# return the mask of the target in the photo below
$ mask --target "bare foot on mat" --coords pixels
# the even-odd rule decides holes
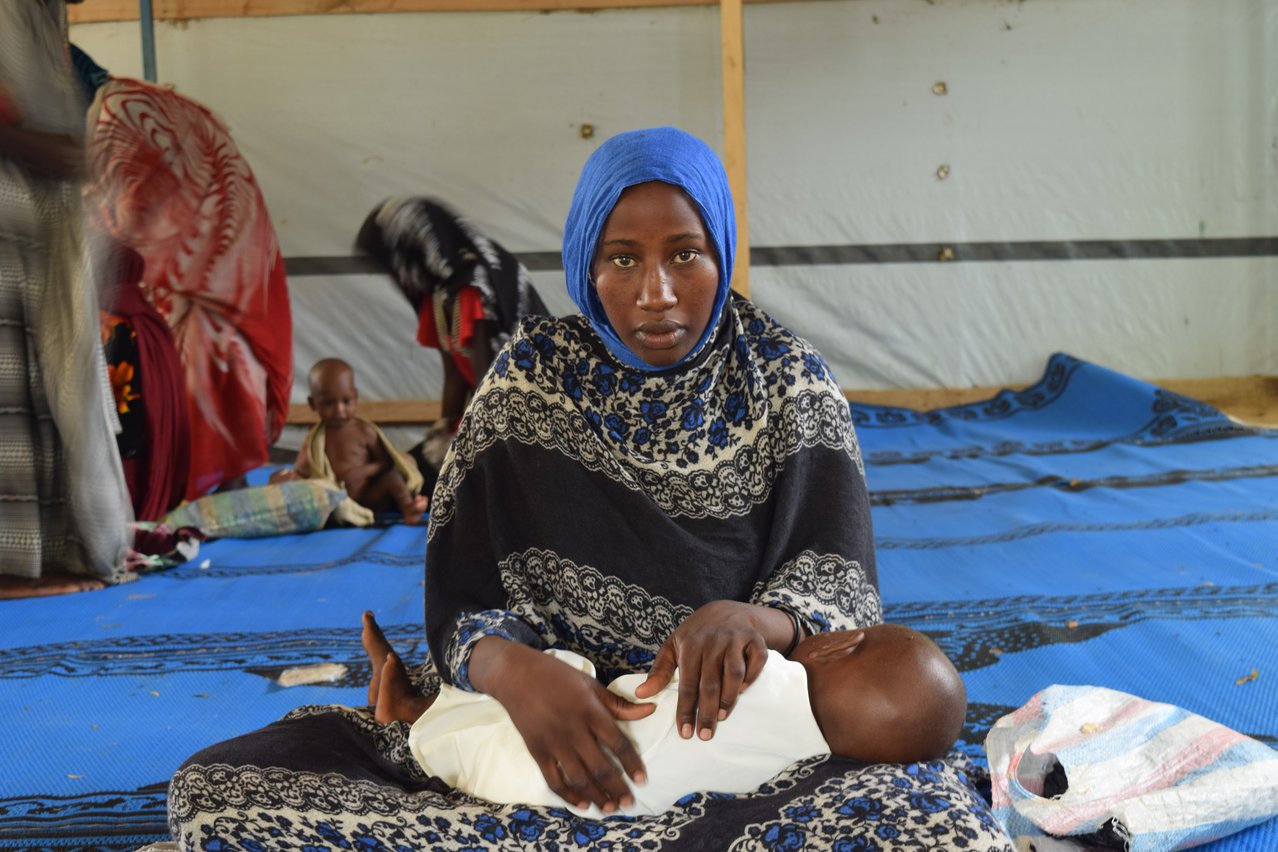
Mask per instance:
[[[405,523],[412,525],[416,525],[420,522],[428,507],[429,503],[428,498],[423,495],[417,495],[412,498],[410,503],[401,509]]]
[[[371,667],[371,678],[368,690],[368,702],[370,706],[376,705],[380,687],[380,680],[386,659],[392,650],[382,631],[377,623],[371,611],[365,611],[362,620],[362,629],[361,642],[368,656]]]
[[[30,598],[65,594],[103,589],[106,584],[101,579],[63,572],[59,572],[33,578],[0,575],[0,600]]]

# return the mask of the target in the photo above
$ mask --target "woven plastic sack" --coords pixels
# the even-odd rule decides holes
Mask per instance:
[[[1156,852],[1191,848],[1278,816],[1278,750],[1181,708],[1098,687],[1054,685],[1037,694],[1024,706],[996,722],[984,742],[990,763],[994,812],[1020,849],[1053,850],[1111,848]]]
[[[172,528],[194,526],[210,537],[253,538],[320,530],[347,495],[344,490],[330,488],[315,480],[299,480],[216,493],[185,504],[167,515],[161,522]]]

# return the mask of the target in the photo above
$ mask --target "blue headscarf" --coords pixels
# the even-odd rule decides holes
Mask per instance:
[[[714,333],[728,297],[736,238],[736,227],[733,201],[724,169],[717,155],[703,141],[673,126],[625,132],[610,139],[600,146],[585,164],[570,207],[563,238],[563,260],[569,294],[614,355],[624,365],[640,371],[653,371],[671,369],[648,364],[624,344],[608,320],[591,279],[591,270],[603,226],[624,188],[656,180],[682,188],[694,202],[717,254],[719,281],[710,321],[692,350],[673,367],[696,356]]]

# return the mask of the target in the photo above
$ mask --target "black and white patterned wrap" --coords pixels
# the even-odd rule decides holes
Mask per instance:
[[[601,344],[580,316],[564,319],[530,318],[504,348],[468,410],[466,423],[451,446],[432,505],[431,532],[452,520],[457,489],[485,451],[501,440],[551,448],[579,465],[648,495],[666,514],[723,518],[747,513],[770,497],[772,483],[788,458],[806,449],[821,446],[846,452],[863,478],[864,469],[848,406],[822,357],[810,345],[743,299],[730,303],[730,343],[714,346],[696,368],[668,378],[626,370],[605,355]]]
[[[791,610],[812,632],[861,626],[881,621],[863,468],[848,406],[823,359],[811,346],[746,300],[731,301],[714,344],[688,365],[666,373],[644,374],[619,366],[583,318],[529,318],[498,356],[463,420],[434,491],[428,549],[427,620],[430,643],[445,679],[469,689],[467,661],[476,642],[492,634],[538,647],[564,647],[592,659],[603,678],[645,669],[672,630],[695,609],[716,598],[749,601]]]
[[[746,301],[734,301],[714,345],[676,372],[641,376],[619,367],[580,319],[528,321],[501,352],[464,420],[433,498],[426,571],[426,636],[440,677],[467,688],[469,652],[485,634],[574,651],[593,661],[601,679],[647,670],[663,641],[697,608],[712,600],[730,599],[788,609],[814,632],[873,624],[881,619],[865,480],[847,406],[817,353]],[[181,849],[552,850],[829,850],[964,849],[973,852],[1009,852],[1010,846],[960,767],[947,762],[867,767],[827,755],[798,762],[750,794],[693,793],[659,816],[584,819],[563,808],[495,804],[474,799],[409,767],[401,725],[378,728],[362,711],[314,708],[196,755],[175,775],[170,789],[171,827]],[[424,692],[439,683],[426,666]]]
[[[336,772],[238,764],[239,752],[224,746],[222,752],[232,763],[189,763],[174,776],[169,791],[170,828],[180,850],[245,849],[314,852],[323,849],[388,850],[411,852],[442,850],[608,850],[612,851],[725,849],[857,852],[961,849],[970,852],[1010,852],[1012,846],[972,787],[962,762],[864,766],[836,758],[818,757],[800,761],[750,794],[695,793],[683,798],[664,814],[642,817],[615,816],[599,820],[582,819],[566,809],[490,803],[407,773],[399,785],[372,779],[350,779]],[[334,734],[336,724],[371,733],[375,723],[352,712],[320,707],[296,711],[284,721],[311,738]]]
[[[750,598],[754,602],[795,612],[807,633],[825,632],[850,626],[870,626],[883,622],[882,603],[877,589],[869,580],[859,564],[835,554],[820,555],[810,551],[803,551],[768,578]]]

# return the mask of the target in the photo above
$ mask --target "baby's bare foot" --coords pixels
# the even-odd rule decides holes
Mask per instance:
[[[426,697],[417,692],[397,655],[390,651],[386,657],[380,676],[379,690],[376,699],[375,720],[382,723],[394,721],[413,722],[433,703],[434,696]]]
[[[385,662],[392,649],[370,610],[363,613],[363,624],[361,640],[370,662],[372,674],[368,690],[368,701],[371,706],[377,703],[380,686],[380,680]]]

